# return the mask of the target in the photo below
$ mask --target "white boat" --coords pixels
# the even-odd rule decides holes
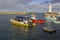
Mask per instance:
[[[52,21],[55,22],[53,23],[60,24],[60,21]]]

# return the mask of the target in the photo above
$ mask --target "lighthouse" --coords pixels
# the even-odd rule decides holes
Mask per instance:
[[[50,2],[48,6],[49,12],[52,12],[52,6]]]

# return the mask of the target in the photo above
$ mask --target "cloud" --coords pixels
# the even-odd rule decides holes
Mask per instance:
[[[48,12],[48,4],[35,4],[37,5],[33,5],[27,6],[25,7],[25,11],[32,12],[44,12],[42,13],[47,12]],[[60,12],[60,4],[59,6],[60,3],[53,3],[52,6],[52,11],[55,12]]]
[[[45,0],[46,4],[42,3],[36,3],[32,5],[29,4],[33,3],[32,0],[0,0],[0,12],[15,12],[13,11],[20,12],[18,11],[27,12],[43,12],[43,13],[48,11],[48,6],[47,2],[48,2],[50,1],[46,1]],[[60,11],[60,4],[59,6],[60,3],[56,3],[59,1],[55,0],[57,1],[54,3],[52,3],[52,7],[53,11],[58,12]],[[51,1],[54,2],[54,0]]]
[[[60,0],[52,0],[52,3],[56,3],[60,2]]]
[[[18,6],[22,6],[25,5],[31,1],[33,0],[0,0],[0,9],[11,9],[9,8],[13,9],[12,8],[14,9],[18,7]]]
[[[18,10],[18,8],[12,9],[0,9],[0,11],[4,12],[8,12],[6,11],[11,12],[20,12],[18,11],[25,12],[38,12],[39,13],[44,12],[42,13],[47,12],[48,12],[48,4],[38,4],[34,5],[31,5],[19,8]],[[55,12],[60,12],[60,4],[59,6],[60,3],[53,3],[52,6],[52,11]]]
[[[53,3],[57,3],[60,2],[60,0],[48,0],[46,1],[45,2],[45,3],[49,3],[49,2]]]

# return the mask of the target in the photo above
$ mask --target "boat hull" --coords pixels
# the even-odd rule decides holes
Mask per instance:
[[[43,31],[51,33],[52,32],[56,32],[56,30],[54,29],[43,28]]]
[[[18,26],[29,27],[29,25],[27,24],[22,23],[13,19],[10,19],[10,22],[14,25]],[[33,26],[37,25],[33,23],[32,26]]]
[[[52,21],[55,22],[53,23],[60,24],[60,21]]]

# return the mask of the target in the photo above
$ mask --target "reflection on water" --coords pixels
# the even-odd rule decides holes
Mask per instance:
[[[14,32],[15,35],[13,39],[15,40],[19,39],[17,40],[30,40],[28,39],[32,38],[32,33],[34,33],[35,29],[35,27],[23,27],[12,25],[13,29],[14,27],[15,34]]]
[[[36,27],[37,26],[31,27],[27,27],[19,26],[13,25],[16,31],[17,30],[23,31],[27,32],[32,29]]]

